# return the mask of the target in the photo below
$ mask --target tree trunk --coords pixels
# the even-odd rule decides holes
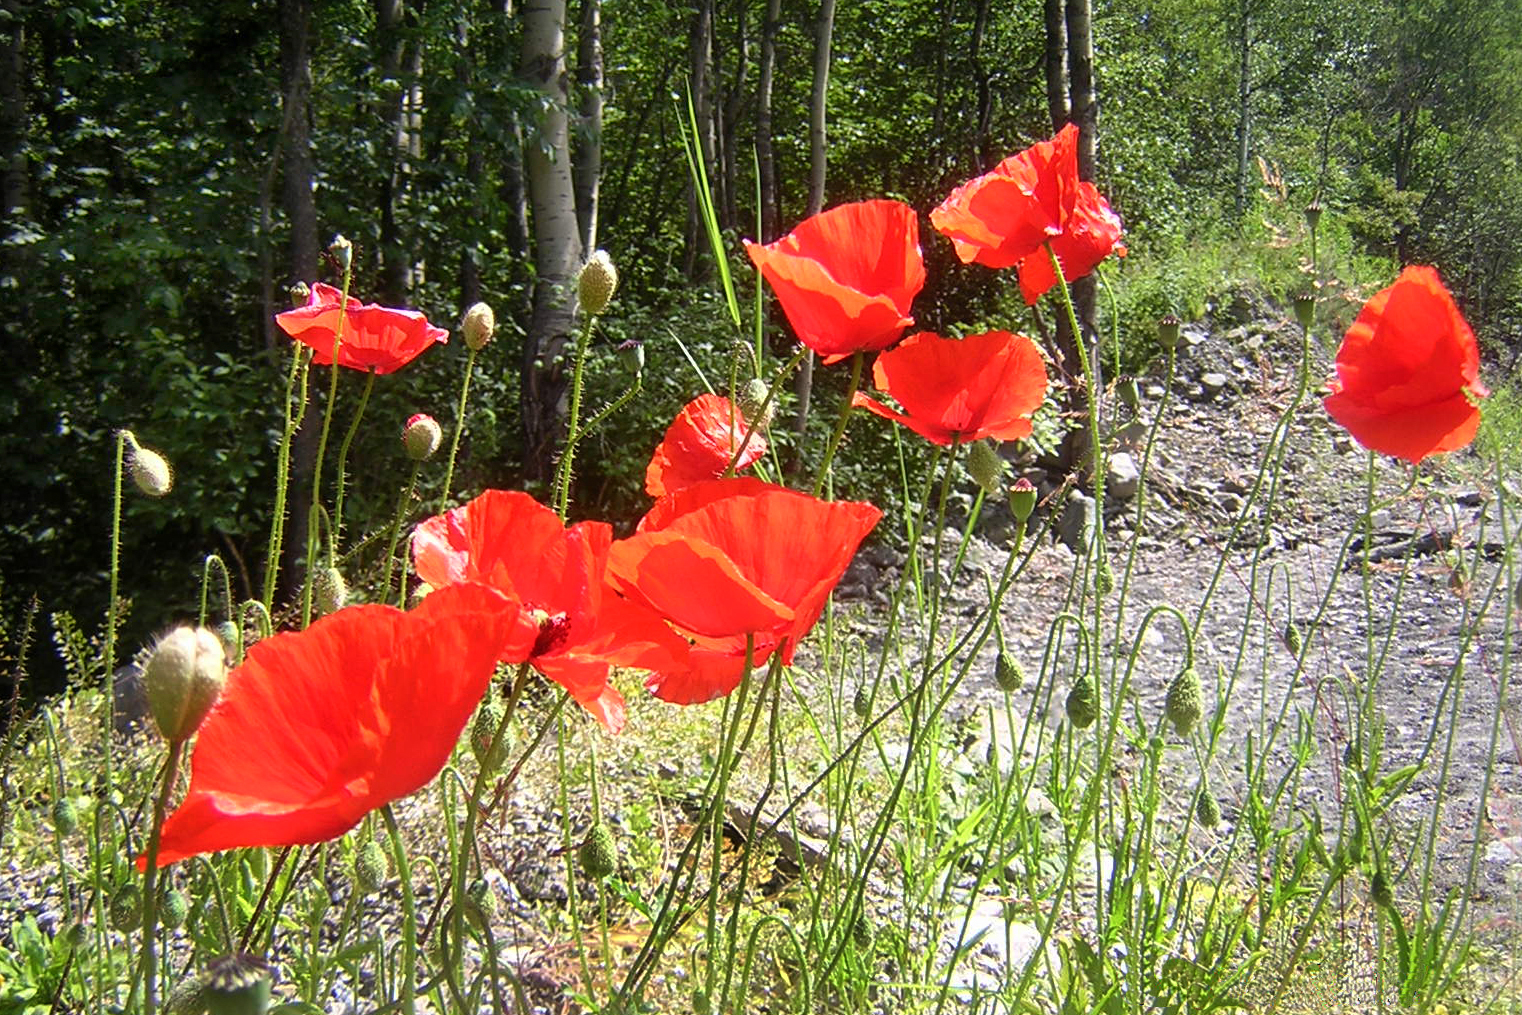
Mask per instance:
[[[27,144],[28,128],[25,82],[25,25],[22,11],[16,0],[6,0],[2,8],[6,16],[6,24],[0,44],[0,171],[4,174],[0,187],[0,215],[9,234],[19,220],[29,217]],[[8,250],[4,260],[9,265],[16,252]]]
[[[724,100],[717,112],[718,150],[721,167],[721,223],[726,230],[739,227],[739,207],[738,182],[740,175],[738,167],[739,159],[738,125],[743,107],[749,70],[749,41],[747,35],[746,0],[737,0],[735,7],[735,67],[731,83]]]
[[[485,174],[484,134],[474,117],[469,128],[464,170],[464,177],[470,197],[472,230],[463,236],[459,270],[460,306],[466,308],[483,299],[480,265],[480,233],[475,231],[477,227],[484,228],[487,213],[482,184]],[[467,20],[462,17],[456,24],[456,44],[462,56],[458,63],[457,79],[462,91],[469,92],[476,86],[475,64]]]
[[[697,0],[689,43],[689,78],[694,126],[697,136],[694,140],[706,175],[711,182],[714,178],[714,141],[712,130],[710,67],[712,55],[713,0]],[[703,223],[694,180],[688,188],[688,211],[684,253],[684,274],[690,279],[696,279],[701,261],[701,252],[707,247],[707,235]]]
[[[1067,39],[1064,0],[1044,0],[1045,39],[1044,58],[1044,69],[1048,110],[1054,132],[1069,122],[1071,111],[1068,95]]]
[[[1250,145],[1251,88],[1250,84],[1251,58],[1251,39],[1248,0],[1239,0],[1238,7],[1237,43],[1238,47],[1238,118],[1236,130],[1237,147],[1235,173],[1234,216],[1240,230],[1246,210]]]
[[[969,51],[969,57],[976,89],[977,99],[970,145],[972,159],[979,172],[989,168],[987,146],[992,113],[992,103],[991,76],[982,59],[982,46],[988,23],[990,0],[977,0],[973,30]]]
[[[589,252],[596,248],[600,181],[602,170],[603,78],[603,57],[600,34],[601,0],[582,0],[578,50],[577,83],[581,92],[580,111],[581,137],[574,165],[574,176],[579,234],[583,249]]]
[[[759,60],[756,126],[756,145],[761,196],[761,242],[767,243],[781,236],[781,210],[772,140],[772,98],[776,56],[776,38],[782,0],[768,0],[763,22]]]
[[[816,25],[813,71],[814,75],[810,105],[810,170],[807,214],[811,216],[821,211],[824,203],[827,163],[826,111],[835,0],[821,0]],[[795,385],[798,401],[795,429],[800,436],[805,432],[812,394],[814,357],[811,352],[803,361]]]
[[[520,401],[524,441],[523,462],[526,479],[532,482],[546,481],[552,475],[555,447],[560,439],[565,414],[566,382],[563,360],[575,325],[576,305],[575,280],[582,258],[571,169],[567,107],[568,95],[564,40],[566,0],[530,0],[523,6],[522,78],[541,94],[543,102],[537,140],[525,146],[528,191],[533,215],[535,281],[532,313],[524,344]]]
[[[400,223],[406,219],[413,167],[421,160],[422,94],[422,40],[407,38],[406,30],[413,17],[402,0],[377,0],[377,25],[382,75],[396,90],[395,100],[387,100],[381,113],[392,161],[381,187],[380,296],[384,303],[405,304],[408,293],[422,281],[422,268],[409,253],[401,237]]]
[[[1095,177],[1097,138],[1097,108],[1093,64],[1091,0],[1066,0],[1066,26],[1071,97],[1071,119],[1079,128],[1078,165],[1080,180],[1092,182]]]
[[[1077,160],[1080,180],[1093,182],[1095,177],[1097,141],[1097,108],[1093,70],[1091,0],[1067,0],[1065,15],[1072,122],[1079,127]],[[1099,385],[1095,319],[1096,288],[1093,276],[1088,275],[1071,284],[1071,295],[1081,334],[1074,336],[1059,314],[1058,345],[1064,359],[1064,370],[1069,379],[1067,408],[1076,420],[1087,416],[1087,404],[1077,347],[1083,342]],[[1061,452],[1062,464],[1069,469],[1086,469],[1094,456],[1088,440],[1089,431],[1086,424],[1073,427],[1068,433]]]

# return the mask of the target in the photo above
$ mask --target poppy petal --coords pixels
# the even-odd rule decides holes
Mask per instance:
[[[767,437],[758,431],[747,435],[748,424],[740,410],[727,398],[705,393],[687,404],[668,428],[662,441],[654,453],[646,471],[645,485],[647,493],[657,498],[697,482],[720,477],[743,444],[743,451],[735,462],[736,469],[744,469],[762,458],[768,449]]]

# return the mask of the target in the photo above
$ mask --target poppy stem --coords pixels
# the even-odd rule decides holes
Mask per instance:
[[[782,382],[812,350],[801,344],[793,356],[773,377],[768,387],[767,394],[758,413],[759,418],[767,418]],[[739,462],[757,429],[752,421],[747,420],[747,428],[726,469],[724,475],[731,476],[735,474]]]
[[[403,915],[402,994],[398,1000],[402,1011],[411,1015],[416,1012],[416,965],[417,931],[416,908],[411,882],[411,872],[405,845],[390,804],[381,805],[380,811],[390,838],[403,901]]]
[[[114,734],[114,660],[118,610],[120,543],[120,522],[122,510],[122,480],[128,431],[122,430],[117,432],[113,484],[108,602],[106,614],[104,657],[104,729],[102,741],[103,760],[104,797],[109,799],[114,780],[112,743]]]
[[[837,449],[842,440],[852,412],[854,395],[859,389],[864,359],[864,355],[860,350],[852,355],[852,372],[848,387],[844,395],[840,414],[830,441],[827,446],[812,490],[814,497],[819,497],[822,491]]]
[[[329,566],[337,567],[337,548],[342,536],[343,524],[343,508],[346,480],[346,466],[349,452],[366,409],[374,384],[376,373],[373,367],[367,372],[366,381],[356,413],[340,447],[337,468],[337,494],[331,522],[331,537],[329,543]]]
[[[339,306],[345,310],[339,316],[335,330],[330,369],[330,383],[313,471],[311,504],[309,509],[306,548],[303,564],[305,569],[303,585],[302,629],[310,624],[315,585],[314,559],[316,555],[318,518],[321,507],[321,483],[324,460],[337,398],[339,359],[343,333],[347,318],[348,297],[351,274],[346,267]]]
[[[402,520],[414,496],[420,464],[414,460],[407,486],[399,502],[390,525],[387,548],[385,555],[385,567],[379,602],[388,602],[390,598],[391,577],[395,561],[397,543]],[[403,591],[405,591],[406,569],[404,565],[402,579]]]
[[[595,315],[588,315],[578,336],[574,357],[566,438],[561,459],[555,477],[555,509],[563,522],[567,516],[570,486],[577,443],[582,435],[579,428],[579,419],[585,363],[591,334],[597,319]]]
[[[465,415],[469,391],[478,349],[469,349],[467,363],[457,407],[456,425],[452,436],[445,477],[439,504],[440,513],[448,510],[451,489],[458,449],[465,425]]]
[[[307,384],[310,353],[307,346],[296,343],[283,399],[285,417],[277,458],[275,504],[267,552],[262,602],[266,613],[272,611],[281,558],[289,481],[291,446],[295,434],[304,418],[307,402]],[[294,408],[292,404],[292,391],[297,390],[299,377],[299,392]]]
[[[157,961],[156,952],[156,934],[158,918],[157,893],[158,858],[161,832],[170,796],[176,781],[185,740],[175,740],[170,742],[161,788],[154,805],[153,819],[146,851],[141,934],[142,947],[141,958],[144,989],[143,1015],[154,1015],[156,1004]]]

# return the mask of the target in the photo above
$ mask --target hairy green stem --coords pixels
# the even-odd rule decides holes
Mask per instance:
[[[400,499],[389,528],[384,570],[379,601],[384,603],[390,600],[391,579],[395,561],[396,549],[401,523],[414,496],[421,462],[413,461],[408,483]],[[404,564],[402,575],[402,591],[405,598],[405,592],[407,568]]]
[[[266,566],[262,600],[266,613],[273,612],[273,600],[280,566],[289,482],[291,447],[294,436],[304,418],[307,402],[307,384],[310,355],[307,346],[297,343],[293,349],[293,356],[283,396],[284,422],[277,454],[275,503],[267,549]],[[297,387],[299,374],[299,396],[293,410],[292,393]]]
[[[402,1011],[411,1015],[416,1012],[416,979],[417,925],[415,900],[413,896],[411,870],[406,847],[389,803],[381,806],[380,811],[389,835],[402,895],[403,909],[402,975],[403,979],[400,1007]]]
[[[340,366],[339,357],[347,312],[340,312],[332,346],[330,370],[330,383],[313,471],[311,503],[308,514],[307,538],[304,561],[305,573],[303,586],[301,627],[305,628],[310,623],[315,583],[314,578],[319,514],[321,510],[322,471],[333,417],[335,413]],[[344,273],[342,292],[339,304],[340,308],[347,308],[351,273],[347,268]]]
[[[572,478],[576,448],[581,437],[579,416],[584,382],[585,363],[591,335],[597,319],[595,315],[588,315],[579,333],[575,350],[566,435],[562,456],[555,477],[555,509],[563,522],[567,516],[570,486]]]
[[[343,511],[346,482],[346,469],[349,452],[366,409],[374,384],[376,373],[372,367],[367,374],[359,405],[341,444],[336,468],[337,490],[334,509],[331,520],[331,537],[329,543],[329,566],[337,567],[337,549],[341,540],[344,522]]]
[[[447,462],[446,472],[438,508],[441,513],[448,510],[453,478],[459,446],[465,426],[465,416],[472,377],[478,350],[471,348],[468,352],[467,363],[457,406],[456,421]]]
[[[844,394],[840,413],[830,440],[826,447],[815,481],[812,492],[815,497],[820,496],[829,473],[833,458],[842,440],[853,409],[853,399],[859,388],[865,355],[860,351],[853,353],[851,376]]]
[[[158,913],[157,879],[160,838],[169,800],[175,785],[185,741],[175,740],[170,742],[163,780],[154,805],[152,825],[147,846],[141,933],[141,967],[144,986],[144,1015],[154,1015],[156,1004],[156,987],[157,973],[156,940]]]

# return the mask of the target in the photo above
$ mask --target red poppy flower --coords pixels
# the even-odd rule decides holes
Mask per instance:
[[[746,241],[747,253],[776,292],[781,306],[801,342],[822,356],[825,363],[834,363],[856,352],[879,350],[893,343],[913,321],[909,313],[910,303],[925,283],[925,271],[918,240],[918,222],[912,207],[897,201],[873,200],[838,206],[804,220],[789,235],[764,246]]]
[[[744,452],[735,463],[736,469],[746,468],[764,456],[768,447],[766,437],[758,431],[746,438],[748,424],[740,410],[727,398],[705,393],[687,404],[668,428],[646,470],[645,485],[647,493],[657,498],[697,482],[720,477],[744,442]]]
[[[305,631],[280,634],[251,646],[245,662],[229,676],[225,692],[196,735],[188,794],[163,827],[158,862],[161,866],[193,855],[238,847],[320,843],[348,831],[373,809],[425,786],[440,771],[491,679],[498,657],[525,654],[537,631],[493,590],[463,585],[431,596],[410,613],[379,605],[354,606],[322,618]]]
[[[646,683],[659,698],[682,704],[702,702],[732,692],[744,675],[747,638],[753,639],[753,663],[763,663],[775,650],[790,664],[798,643],[812,628],[859,545],[881,516],[877,507],[861,502],[828,502],[751,478],[728,478],[693,484],[658,501],[641,521],[634,536],[612,544],[608,567],[610,582],[633,601],[652,608],[694,643],[686,661],[657,669]]]
[[[1393,285],[1370,299],[1346,334],[1336,357],[1337,377],[1331,382],[1332,394],[1324,400],[1325,410],[1366,448],[1417,463],[1430,454],[1461,449],[1473,441],[1481,416],[1472,399],[1489,394],[1478,378],[1479,353],[1475,337],[1433,267],[1412,266],[1405,269]]]
[[[900,413],[858,391],[853,398],[853,404],[906,426],[935,444],[950,445],[955,439],[964,443],[987,437],[1008,441],[1031,435],[1030,416],[1045,398],[1047,378],[1042,357],[1029,337],[996,331],[954,340],[926,332],[917,333],[878,357],[873,370],[876,387],[892,396],[905,410]]]
[[[1020,264],[1021,287],[1027,301],[1033,303],[1056,281],[1043,246],[1049,241],[1062,260],[1065,279],[1072,281],[1086,274],[1112,252],[1124,255],[1120,221],[1092,184],[1078,180],[1077,159],[1078,127],[1069,123],[1051,141],[1042,141],[1004,160],[990,172],[958,187],[930,216],[933,226],[950,239],[963,263],[976,262],[997,270]]]
[[[337,361],[343,366],[383,374],[397,371],[434,344],[447,342],[449,331],[430,325],[421,312],[361,303],[351,297],[344,303],[341,291],[323,283],[313,285],[308,305],[275,315],[277,323],[288,335],[314,349],[314,362],[324,366],[332,363],[334,339],[340,320],[344,321]]]
[[[621,730],[625,717],[623,697],[607,683],[609,664],[649,669],[672,664],[686,653],[686,645],[648,611],[623,600],[606,588],[605,577],[612,528],[603,522],[583,522],[566,529],[556,514],[524,493],[490,490],[463,506],[421,523],[412,540],[417,575],[434,588],[475,581],[501,592],[539,621],[539,634],[526,658],[540,673],[561,685],[612,733]]]

